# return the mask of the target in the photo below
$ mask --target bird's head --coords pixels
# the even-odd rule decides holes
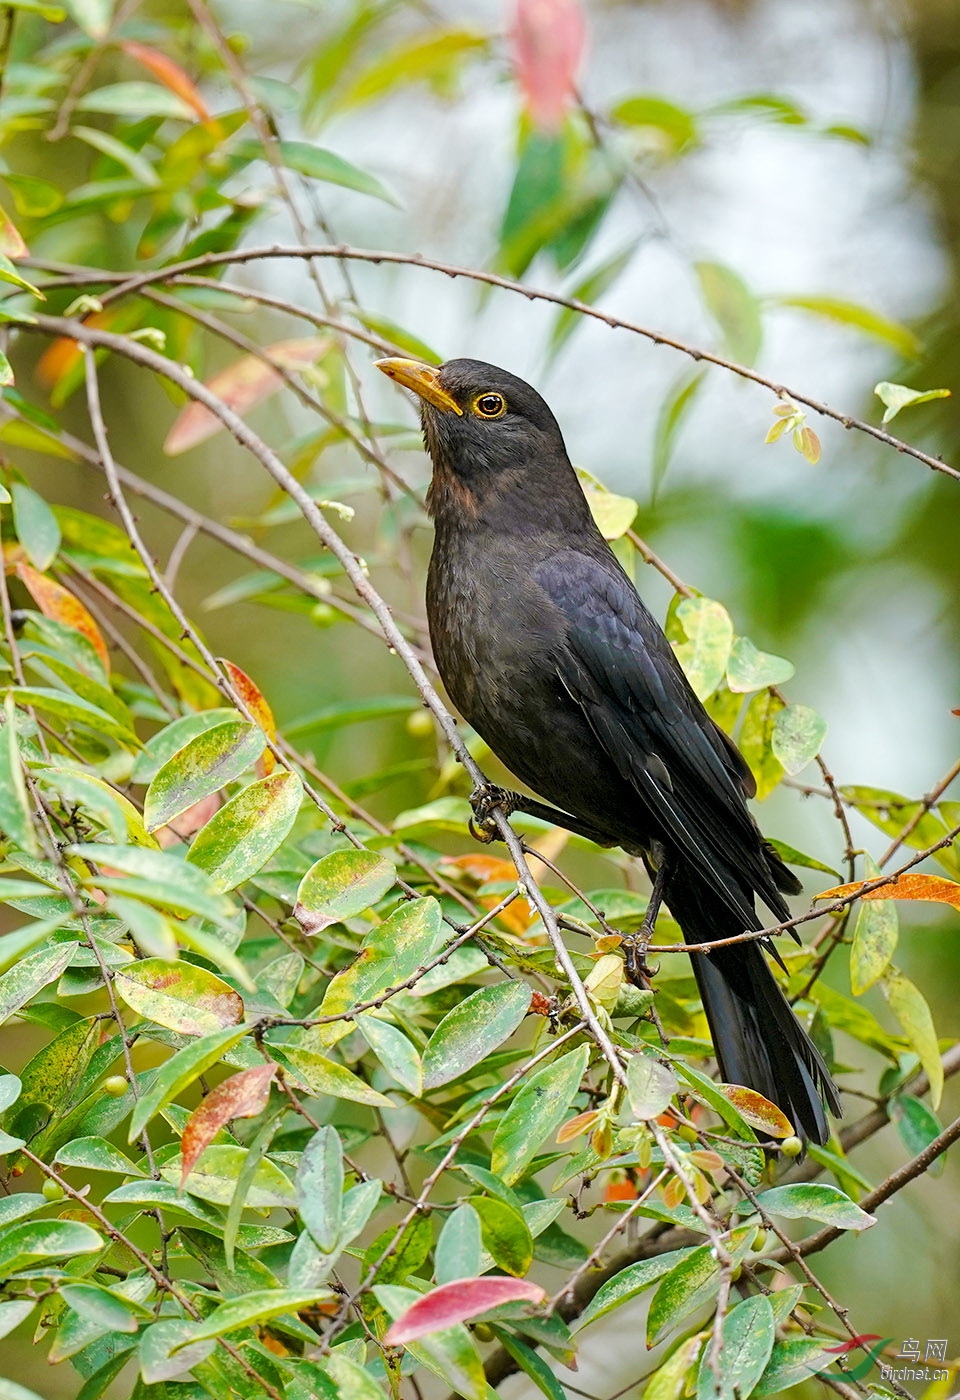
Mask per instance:
[[[452,359],[437,368],[411,359],[392,358],[376,361],[377,367],[395,382],[419,395],[425,444],[433,464],[434,474],[429,500],[432,513],[440,514],[448,502],[461,514],[476,515],[488,507],[508,503],[514,509],[526,497],[541,503],[556,491],[584,499],[565,448],[559,425],[545,401],[529,384],[506,370],[472,359]]]

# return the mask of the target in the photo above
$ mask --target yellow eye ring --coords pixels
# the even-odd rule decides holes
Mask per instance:
[[[495,419],[501,417],[506,412],[507,406],[505,399],[498,393],[484,393],[476,397],[471,406],[473,411],[479,416],[488,419]]]

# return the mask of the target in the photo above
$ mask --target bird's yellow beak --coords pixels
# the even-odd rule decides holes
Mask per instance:
[[[386,358],[374,362],[376,367],[400,385],[413,391],[422,399],[439,409],[453,412],[459,416],[463,416],[463,410],[448,392],[440,385],[438,368],[411,359],[401,358]]]

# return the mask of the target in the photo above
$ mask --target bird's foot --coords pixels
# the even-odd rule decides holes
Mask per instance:
[[[469,824],[472,837],[483,843],[490,843],[499,837],[499,831],[495,816],[497,810],[507,819],[516,810],[520,800],[519,795],[486,782],[475,787],[469,799],[473,812],[473,818]]]
[[[637,933],[624,937],[622,945],[625,961],[625,974],[628,981],[634,986],[643,990],[650,989],[653,978],[659,970],[659,965],[651,969],[646,960],[646,954],[652,935],[652,930],[646,931],[642,928]]]

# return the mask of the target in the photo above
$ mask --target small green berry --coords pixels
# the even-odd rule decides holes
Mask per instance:
[[[115,1097],[121,1097],[126,1093],[129,1086],[126,1078],[122,1075],[114,1075],[109,1077],[104,1081],[103,1088],[108,1095]]]
[[[62,1200],[65,1194],[63,1189],[58,1182],[51,1179],[46,1179],[42,1186],[42,1193],[46,1200],[52,1202]]]
[[[781,1144],[781,1150],[784,1155],[788,1157],[797,1157],[803,1152],[803,1144],[801,1140],[798,1136],[793,1135],[784,1139]]]

